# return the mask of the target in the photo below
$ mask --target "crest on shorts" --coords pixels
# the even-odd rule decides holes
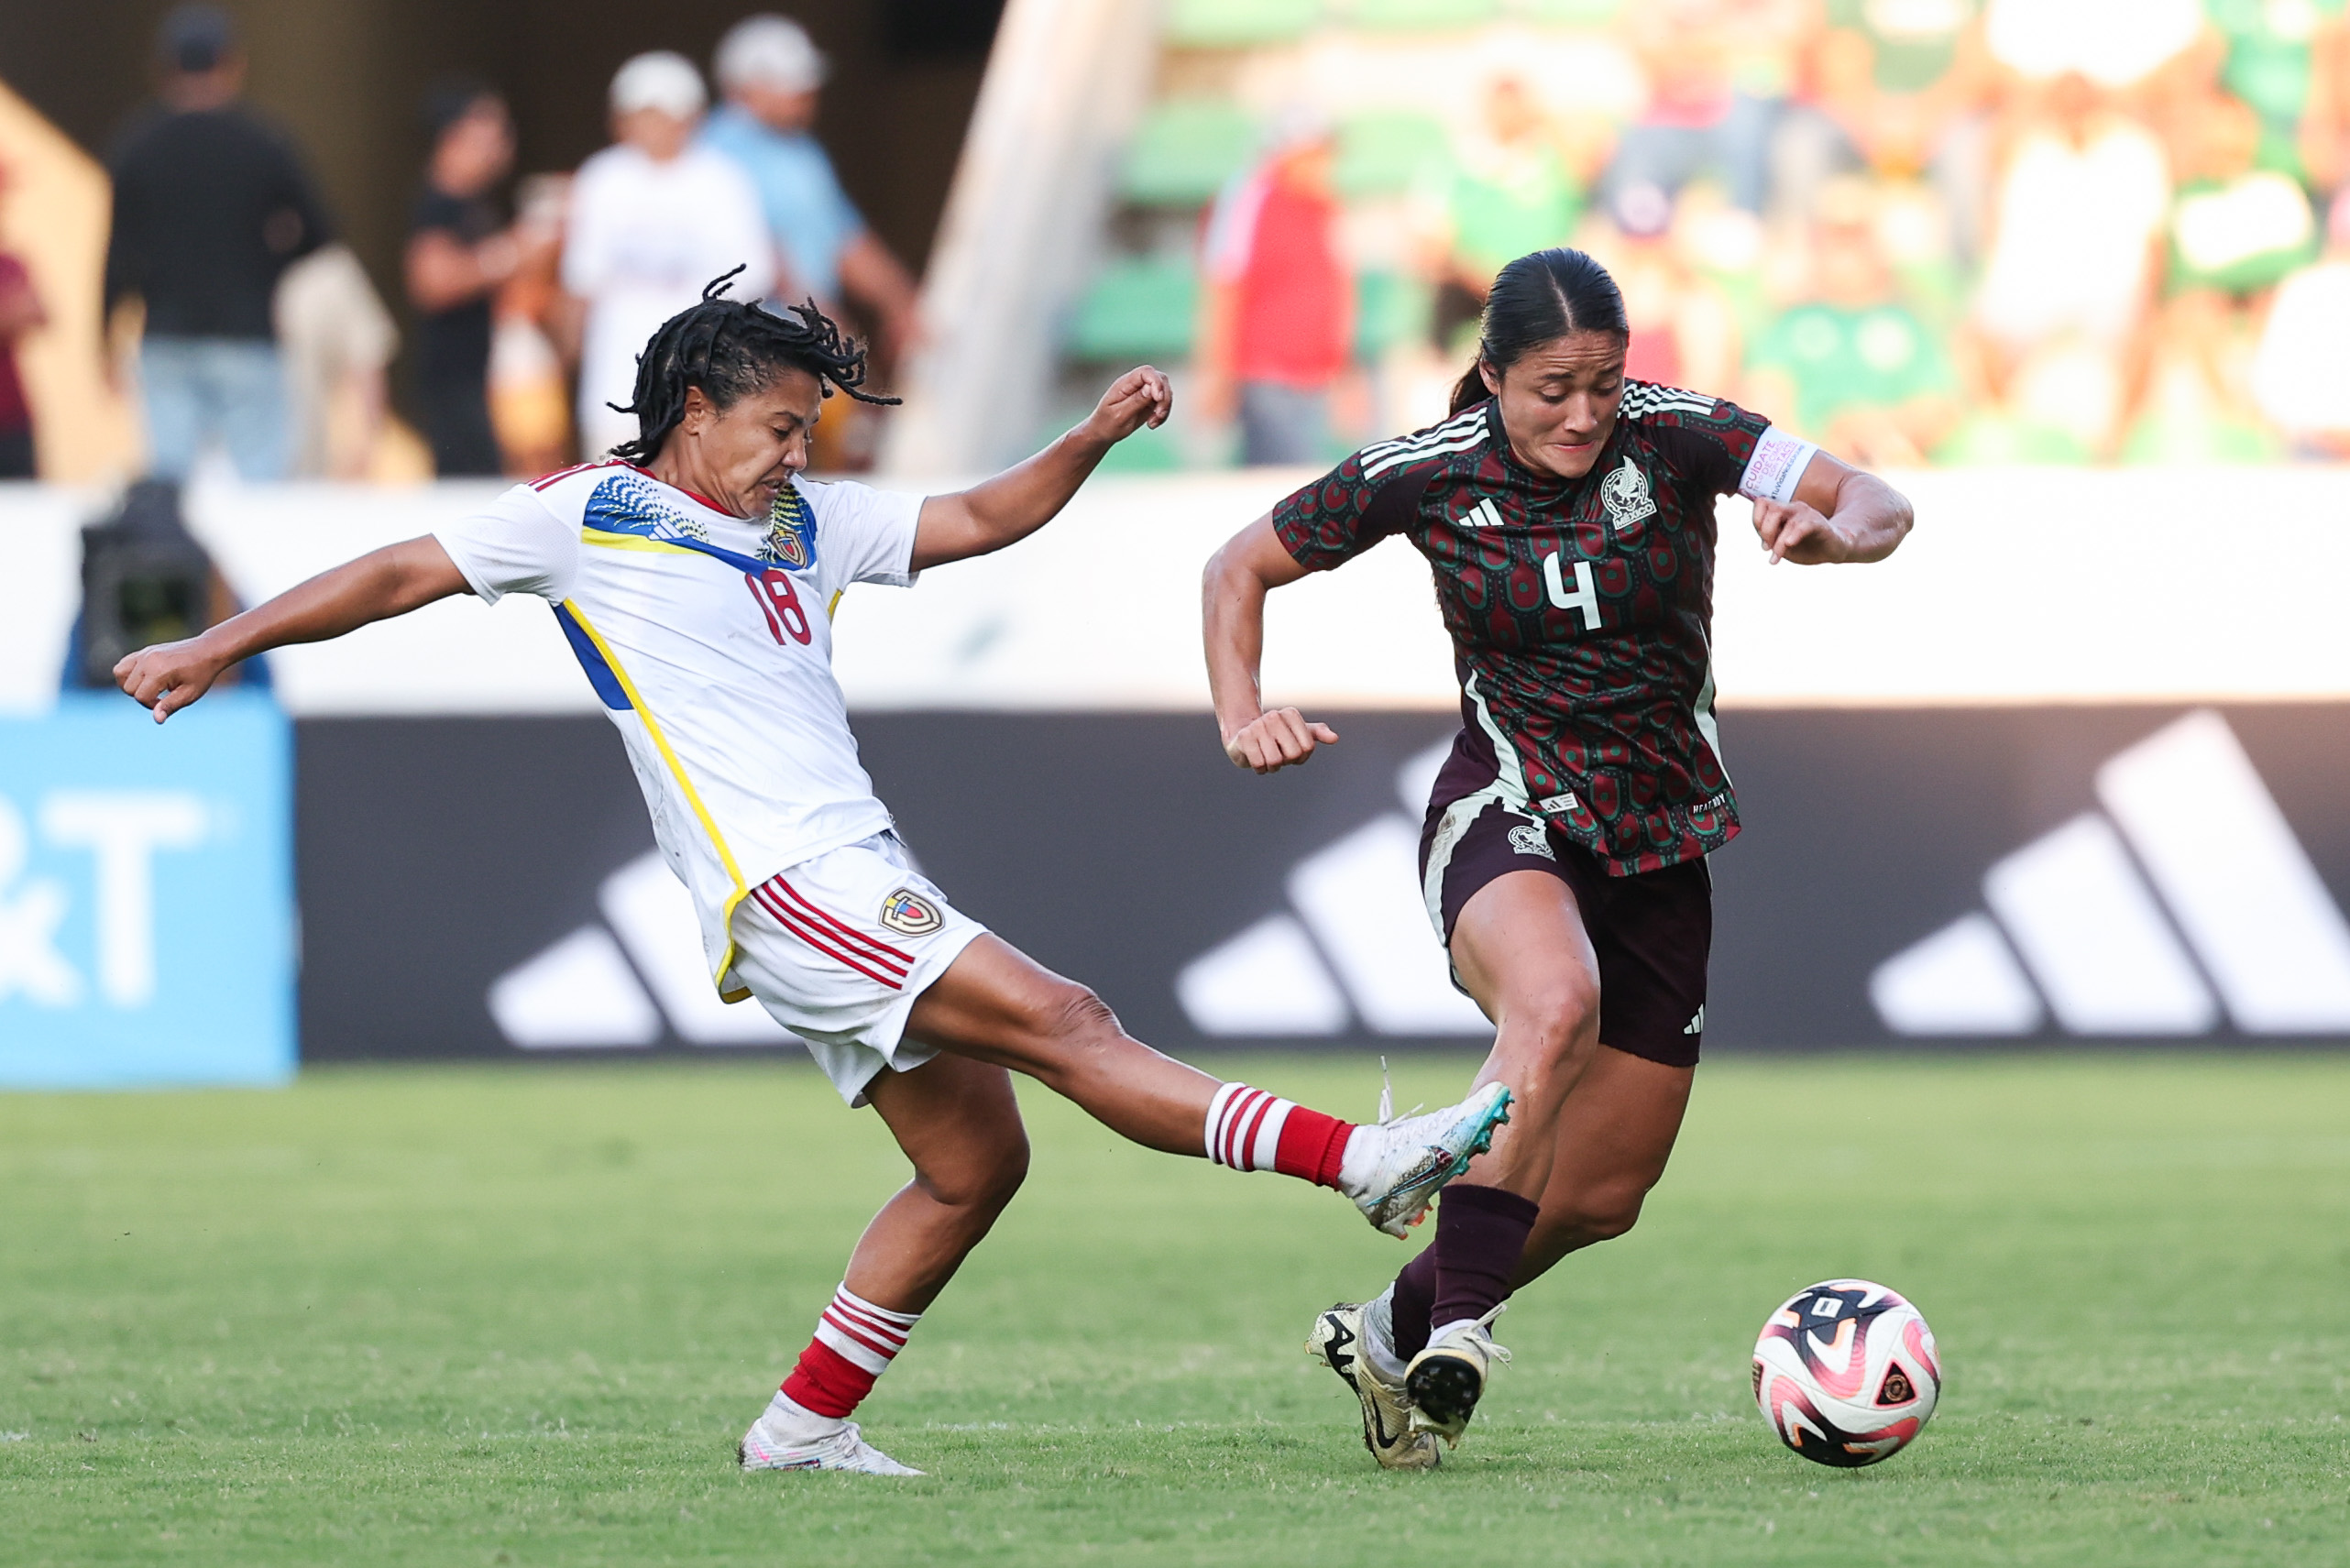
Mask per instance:
[[[944,922],[936,904],[907,888],[900,888],[889,895],[883,904],[880,915],[881,923],[895,932],[911,937],[926,936],[939,930]]]
[[[761,551],[762,558],[792,571],[804,572],[813,568],[816,559],[816,525],[812,511],[795,484],[787,482],[778,494],[770,510],[768,532]]]
[[[1557,857],[1549,843],[1546,829],[1539,824],[1524,823],[1510,828],[1508,835],[1509,841],[1518,854],[1537,856],[1554,861]]]
[[[1656,513],[1658,510],[1646,476],[1628,455],[1620,468],[1608,476],[1601,485],[1601,500],[1614,528],[1620,533]]]

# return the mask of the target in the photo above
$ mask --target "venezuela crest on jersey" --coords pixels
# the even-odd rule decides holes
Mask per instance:
[[[1719,400],[1636,381],[1629,384],[1615,429],[1588,474],[1571,482],[1535,473],[1515,459],[1491,400],[1416,435],[1367,447],[1275,508],[1275,528],[1293,556],[1310,570],[1333,568],[1392,532],[1404,533],[1429,562],[1464,691],[1464,734],[1438,784],[1438,807],[1513,776],[1498,747],[1509,747],[1531,811],[1549,818],[1617,875],[1659,869],[1708,853],[1738,833],[1735,801],[1714,743],[1709,638],[1716,498],[1735,492],[1768,422]]]
[[[786,482],[771,507],[767,534],[761,550],[762,558],[795,572],[805,572],[812,568],[816,563],[817,533],[814,514],[795,485]]]

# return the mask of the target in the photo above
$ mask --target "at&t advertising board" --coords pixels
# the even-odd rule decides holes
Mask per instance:
[[[0,1087],[59,1089],[170,1084],[272,1084],[294,1070],[295,932],[291,852],[291,740],[287,719],[265,696],[223,691],[159,728],[148,713],[118,696],[70,696],[46,717],[0,720]]]

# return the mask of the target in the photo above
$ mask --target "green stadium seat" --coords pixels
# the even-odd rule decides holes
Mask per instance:
[[[1449,180],[1453,166],[1449,139],[1442,124],[1434,116],[1421,111],[1373,110],[1348,115],[1339,126],[1334,178],[1342,193],[1353,198],[1401,192],[1419,183]]]
[[[1496,19],[1501,11],[1500,0],[1353,0],[1347,14],[1351,23],[1363,29],[1431,31],[1451,30],[1477,27]]]
[[[1069,352],[1078,359],[1182,359],[1191,352],[1199,299],[1199,281],[1191,259],[1117,258],[1105,267],[1081,301],[1071,333]]]
[[[1129,145],[1120,173],[1119,192],[1126,201],[1146,205],[1175,206],[1204,204],[1248,162],[1258,139],[1257,126],[1247,113],[1233,104],[1213,100],[1175,100],[1156,104],[1146,116]]]
[[[1173,0],[1163,34],[1170,44],[1192,48],[1238,48],[1290,40],[1306,33],[1322,18],[1323,0]]]

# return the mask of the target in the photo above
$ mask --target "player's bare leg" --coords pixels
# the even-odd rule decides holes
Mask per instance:
[[[1206,1157],[1240,1169],[1272,1169],[1342,1191],[1380,1229],[1400,1236],[1422,1215],[1430,1197],[1464,1170],[1507,1118],[1510,1091],[1497,1080],[1461,1103],[1423,1116],[1377,1125],[1356,1125],[1239,1083],[1223,1082],[1148,1047],[1126,1034],[1108,1007],[1088,989],[1053,973],[993,935],[977,938],[916,1002],[906,1034],[939,1049],[1030,1075],[1127,1138],[1164,1152]]]
[[[1506,1357],[1488,1330],[1510,1289],[1557,1163],[1560,1118],[1598,1052],[1599,970],[1573,894],[1560,878],[1540,872],[1513,872],[1489,882],[1468,900],[1455,921],[1450,955],[1462,981],[1497,1025],[1497,1039],[1477,1081],[1506,1080],[1520,1097],[1521,1113],[1444,1199],[1434,1245],[1413,1260],[1389,1292],[1362,1310],[1363,1369],[1411,1409],[1414,1427],[1456,1444],[1483,1391],[1492,1362]],[[1375,1441],[1372,1452],[1389,1466],[1433,1464],[1433,1449],[1384,1453]]]
[[[951,1056],[941,1056],[907,1072],[884,1071],[867,1085],[866,1095],[914,1167],[914,1178],[873,1217],[853,1251],[843,1283],[821,1315],[815,1337],[738,1451],[740,1462],[748,1469],[832,1469],[880,1475],[917,1474],[863,1442],[856,1423],[848,1419],[907,1340],[921,1316],[1016,1193],[1027,1169],[1028,1147],[1009,1077],[1002,1069]]]
[[[1028,1168],[1028,1146],[1009,1075],[1003,1069],[944,1054],[906,1074],[886,1070],[867,1084],[866,1096],[914,1168],[914,1178],[880,1210],[859,1240],[847,1269],[846,1283],[858,1296],[904,1313],[926,1310],[1017,1192]]]
[[[1683,1121],[1697,1069],[1663,1064],[1605,1047],[1599,1049],[1566,1100],[1555,1124],[1554,1156],[1551,1174],[1512,1282],[1513,1290],[1533,1281],[1574,1251],[1625,1234],[1637,1222],[1645,1196],[1662,1178]]]
[[[1506,1080],[1522,1110],[1496,1138],[1491,1151],[1473,1161],[1466,1181],[1538,1201],[1547,1187],[1558,1144],[1552,1131],[1571,1091],[1597,1053],[1600,986],[1598,963],[1573,893],[1559,877],[1531,870],[1499,876],[1469,898],[1455,920],[1449,953],[1461,982],[1497,1025],[1496,1042],[1474,1081]]]

